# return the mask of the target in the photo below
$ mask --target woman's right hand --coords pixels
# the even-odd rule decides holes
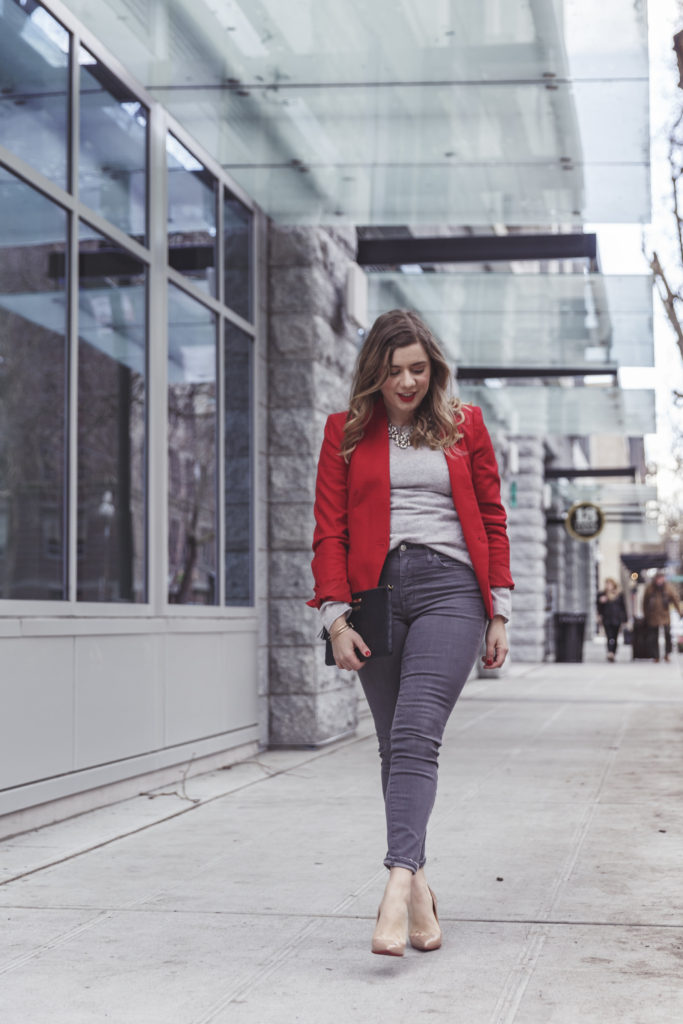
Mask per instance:
[[[350,627],[346,628],[346,617],[341,615],[332,625],[329,635],[334,636],[341,629],[342,631],[331,642],[336,665],[343,670],[356,671],[363,666],[364,660],[358,657],[357,650],[363,653],[365,659],[369,658],[371,653],[360,634]]]

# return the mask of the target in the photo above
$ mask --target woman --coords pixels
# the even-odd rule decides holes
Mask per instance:
[[[378,739],[387,824],[389,876],[372,941],[373,953],[403,956],[408,928],[411,945],[426,952],[442,944],[435,899],[424,874],[426,828],[436,794],[438,753],[445,725],[486,637],[484,665],[491,670],[502,666],[508,651],[505,624],[509,616],[511,579],[505,513],[500,500],[500,484],[493,448],[478,408],[464,406],[449,394],[451,373],[430,331],[414,313],[396,309],[377,318],[359,353],[348,411],[328,417],[320,455],[316,488],[313,572],[316,597],[308,603],[319,608],[330,634],[336,665],[358,673],[373,716]],[[349,620],[351,593],[381,585],[392,584],[393,654],[373,660],[371,650]]]
[[[617,583],[613,578],[606,578],[603,591],[598,592],[597,603],[597,612],[602,622],[606,637],[608,650],[607,659],[612,663],[615,659],[619,633],[621,626],[627,619],[627,615],[623,595],[619,590]]]

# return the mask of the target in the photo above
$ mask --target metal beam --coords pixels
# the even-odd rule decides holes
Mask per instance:
[[[593,363],[583,367],[569,366],[526,366],[522,365],[513,367],[507,366],[483,366],[465,365],[457,366],[457,379],[461,381],[468,380],[483,380],[489,378],[546,378],[579,377],[595,375],[602,376],[616,376],[618,368],[614,365],[597,364]]]
[[[391,266],[464,262],[475,263],[504,261],[586,259],[597,262],[596,234],[514,234],[510,235],[368,238],[359,238],[357,261],[362,266]]]
[[[625,466],[623,467],[616,467],[594,468],[579,469],[568,467],[548,467],[545,471],[545,480],[565,478],[568,479],[583,478],[616,477],[630,477],[635,480],[637,470],[635,466]]]

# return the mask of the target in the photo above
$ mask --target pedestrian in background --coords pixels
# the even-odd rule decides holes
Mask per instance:
[[[603,626],[607,640],[607,661],[614,662],[617,649],[619,632],[623,623],[627,620],[627,614],[623,594],[620,590],[616,581],[612,578],[606,578],[603,590],[598,593],[597,600],[597,611]]]
[[[662,571],[658,571],[653,579],[646,587],[643,600],[644,615],[650,636],[649,641],[652,646],[654,661],[658,663],[660,659],[659,634],[660,628],[663,628],[665,643],[665,661],[669,661],[672,648],[670,614],[670,606],[674,605],[679,615],[681,614],[681,606],[678,595],[675,590]]]
[[[328,417],[319,459],[316,489],[313,569],[316,605],[330,634],[336,666],[358,672],[372,713],[378,739],[387,829],[389,877],[379,911],[371,948],[374,953],[402,956],[408,931],[412,946],[423,951],[437,949],[442,944],[435,899],[424,875],[426,829],[436,795],[438,755],[446,723],[485,639],[484,666],[493,670],[503,665],[508,649],[505,624],[510,612],[509,546],[495,455],[479,408],[464,405],[450,394],[451,371],[430,331],[414,313],[398,309],[381,315],[370,330],[358,357],[348,410]],[[392,586],[393,652],[376,660],[350,618],[352,593],[379,586]]]

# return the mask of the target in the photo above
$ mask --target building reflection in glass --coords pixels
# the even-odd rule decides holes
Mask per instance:
[[[216,470],[217,458],[217,319],[214,313],[177,287],[169,285],[168,421],[169,460],[169,603],[216,605],[217,533]]]
[[[171,267],[192,280],[203,291],[212,295],[216,295],[216,245],[217,239],[216,180],[207,169],[170,133],[167,137],[168,207],[168,260]]]
[[[253,602],[252,513],[253,477],[252,461],[253,431],[252,423],[253,367],[253,339],[227,320],[225,326],[225,580],[226,591],[225,603],[229,605],[249,605]]]
[[[142,242],[146,236],[147,137],[148,111],[131,91],[85,48],[79,50],[80,118],[79,186],[81,200],[116,226]]]
[[[66,595],[66,493],[67,289],[65,270],[67,219],[65,211],[0,166],[0,599],[64,599]]]
[[[224,300],[227,305],[247,321],[253,320],[253,285],[252,276],[253,254],[253,214],[226,188],[224,195]]]
[[[79,266],[80,276],[78,370],[78,549],[77,594],[79,600],[138,602],[146,601],[145,460],[146,392],[146,268],[143,263],[84,223],[80,227]]]
[[[67,160],[70,34],[43,6],[26,0],[6,0],[0,7],[2,26],[0,33],[0,140],[4,146],[62,187],[67,189]]]

